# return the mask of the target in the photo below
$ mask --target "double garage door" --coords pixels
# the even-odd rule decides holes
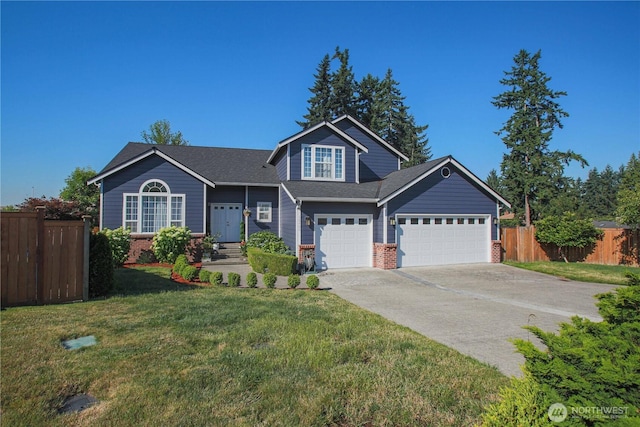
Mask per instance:
[[[491,231],[489,218],[485,216],[474,216],[402,215],[397,217],[398,267],[472,263],[490,262],[490,249]]]
[[[314,220],[315,226],[316,264],[320,269],[335,268],[360,267],[372,267],[372,259],[373,226],[371,215],[315,215]]]

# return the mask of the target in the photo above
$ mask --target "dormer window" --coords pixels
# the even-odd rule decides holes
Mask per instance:
[[[303,145],[302,168],[302,179],[315,180],[329,180],[344,181],[344,169],[343,165],[344,151],[343,147],[317,145]]]

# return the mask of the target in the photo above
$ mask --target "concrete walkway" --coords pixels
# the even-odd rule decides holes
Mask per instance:
[[[345,299],[490,365],[495,366],[506,375],[521,376],[520,365],[525,362],[509,339],[520,338],[537,342],[536,338],[521,326],[535,325],[546,331],[557,331],[560,322],[569,322],[572,316],[577,315],[596,321],[601,320],[596,307],[594,295],[614,290],[615,286],[570,281],[499,264],[474,264],[469,265],[409,268],[387,271],[375,269],[350,269],[321,272],[321,287],[331,287],[333,292]]]

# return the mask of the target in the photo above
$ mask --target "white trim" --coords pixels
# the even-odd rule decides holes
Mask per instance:
[[[286,169],[287,167],[286,174],[286,179],[288,180],[292,179],[290,178],[291,172],[291,162],[290,149],[290,145],[287,145],[287,152],[286,157],[287,155],[286,164]]]
[[[216,184],[193,171],[162,152],[156,147],[152,147],[150,150],[135,157],[123,163],[108,171],[94,177],[86,183],[90,184],[96,182],[121,170],[138,162],[154,154],[155,154],[171,164],[197,179],[208,185],[215,188]]]
[[[399,156],[398,158],[398,166],[397,170],[401,170],[401,160]]]
[[[386,244],[388,243],[388,237],[387,239],[388,231],[388,217],[387,219],[388,212],[388,208],[386,202],[383,206],[383,243]]]
[[[383,199],[378,201],[377,206],[379,207],[398,196],[400,194],[407,190],[447,164],[452,164],[465,175],[487,192],[495,199],[500,202],[509,207],[512,205],[504,199],[497,193],[489,187],[453,158],[448,157],[402,187]]]
[[[293,204],[294,203],[295,205],[296,201],[296,200],[285,186],[283,182],[281,185],[281,186],[285,191],[286,193],[289,197]]]
[[[100,203],[99,226],[101,230],[104,229],[104,184],[103,180],[100,180]]]
[[[342,182],[346,181],[346,163],[345,148],[341,146],[337,146],[317,144],[301,144],[301,174],[300,179],[306,181],[321,181]],[[315,168],[316,164],[315,157],[315,149],[331,149],[332,169],[332,178],[321,177],[319,178],[315,176]],[[311,177],[304,177],[305,159],[304,152],[306,148],[311,148],[311,163],[310,167],[311,171]],[[342,178],[335,178],[336,172],[336,155],[337,151],[342,151]]]
[[[375,203],[379,200],[375,198],[343,198],[321,197],[300,197],[298,200],[309,202],[335,202],[340,203],[344,202],[361,203]]]
[[[398,161],[401,158],[407,161],[410,159],[400,152],[383,139],[361,123],[352,117],[348,115],[344,115],[336,119],[330,123],[335,124],[345,119],[347,119],[375,140],[391,151],[398,156]]]
[[[135,222],[126,220],[126,201],[127,197],[136,197],[137,201],[137,215],[135,220],[136,226],[136,230],[133,234],[144,235],[152,235],[156,232],[142,232],[143,197],[148,196],[156,197],[161,196],[166,198],[167,211],[166,216],[167,222],[163,227],[171,227],[172,219],[172,198],[181,198],[181,215],[180,226],[184,227],[186,223],[186,194],[180,193],[172,193],[170,188],[166,182],[160,179],[149,179],[140,186],[137,193],[126,192],[122,193],[122,201],[121,224],[126,229],[126,222]],[[144,192],[142,191],[150,182],[157,182],[165,186],[167,192]],[[205,200],[206,198],[206,187],[205,189]],[[202,226],[206,229],[206,225]],[[205,208],[206,210],[206,201]],[[206,216],[205,223],[206,224]]]
[[[203,234],[207,235],[206,225],[207,205],[207,185],[203,184],[204,189],[203,187],[204,192],[203,197],[203,221],[202,226],[203,230]]]
[[[256,204],[256,221],[262,223],[270,223],[272,222],[273,204],[272,202],[268,201],[269,202],[261,201],[257,201]],[[268,209],[267,213],[268,217],[264,220],[260,219],[260,210],[261,206],[262,208],[266,208]]]
[[[270,187],[274,188],[279,186],[280,184],[272,183],[274,184],[265,183],[261,183],[241,182],[217,182],[216,186],[217,185],[222,186],[222,185],[237,186],[244,186],[265,187]]]
[[[249,236],[249,222],[248,217],[243,215],[241,221],[244,225],[244,229],[245,241],[248,240]],[[249,186],[245,184],[245,201],[244,205],[246,209],[250,209],[249,204]],[[257,218],[257,214],[256,212],[256,216]]]
[[[359,161],[360,151],[359,153],[356,149],[355,152],[355,181],[358,185],[360,183],[359,170]]]
[[[279,185],[278,190],[278,237],[282,238],[282,189]],[[246,232],[245,235],[246,237]]]
[[[301,211],[302,202],[298,202],[300,203],[296,203],[296,214],[295,218],[296,224],[296,245],[295,252],[297,257],[301,256],[300,255],[299,253],[299,249],[301,242],[301,235],[302,213],[302,209]]]
[[[325,126],[344,140],[364,152],[368,152],[367,148],[356,140],[329,122],[323,121],[288,138],[278,143],[275,149],[273,150],[266,163],[270,164],[281,148],[296,140],[301,138]]]

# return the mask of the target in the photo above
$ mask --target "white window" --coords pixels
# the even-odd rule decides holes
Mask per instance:
[[[312,145],[303,145],[302,166],[302,179],[333,180],[344,181],[344,167],[343,163],[344,153],[344,147]]]
[[[272,222],[272,202],[257,202],[257,221],[262,222]]]
[[[181,194],[171,194],[170,190],[167,184],[159,180],[151,180],[144,183],[137,194],[133,193],[124,194],[123,219],[123,224],[125,228],[129,228],[133,233],[141,233],[152,234],[165,227],[172,226],[184,226],[185,208],[185,195]]]

